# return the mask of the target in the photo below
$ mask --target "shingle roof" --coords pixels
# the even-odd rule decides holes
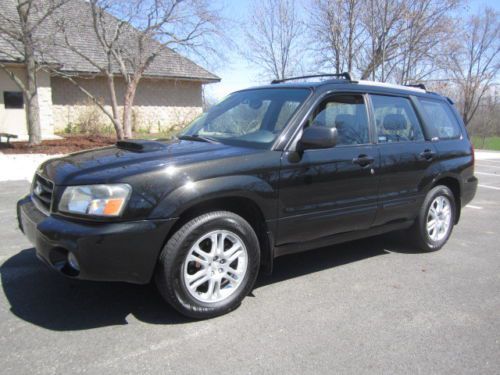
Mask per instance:
[[[51,17],[45,21],[37,31],[39,40],[51,40],[51,43],[46,43],[46,48],[42,48],[45,52],[37,58],[45,63],[58,64],[60,70],[65,72],[86,73],[98,73],[98,69],[79,55],[65,48],[65,42],[57,20],[63,18],[68,39],[77,49],[101,64],[105,64],[106,57],[99,43],[94,31],[89,10],[90,5],[85,0],[72,0],[63,6]],[[169,48],[164,48],[145,72],[144,76],[163,78],[192,79],[208,82],[220,81],[218,77],[192,61]],[[0,61],[9,62],[22,62],[23,58],[19,50],[19,44],[15,44],[0,32]],[[1,0],[0,5],[0,12],[11,19],[18,19],[15,7],[16,0]],[[120,21],[110,16],[111,23]],[[113,69],[119,74],[118,65]]]

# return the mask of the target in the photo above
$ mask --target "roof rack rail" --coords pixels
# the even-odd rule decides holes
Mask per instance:
[[[342,72],[344,73],[336,74],[324,74],[310,75],[293,77],[282,79],[276,79],[272,81],[271,80],[271,84],[283,83],[284,82],[294,80],[306,79],[310,78],[327,77],[331,77],[342,78],[349,81],[352,81],[351,75],[347,72]]]
[[[409,87],[419,88],[423,90],[427,90],[425,85],[423,83],[420,83],[416,84],[409,84],[403,85]]]
[[[414,91],[427,92],[427,90],[421,86],[419,85],[401,85],[384,82],[378,82],[372,81],[360,80],[356,82],[361,85],[375,86],[395,89],[402,90]]]

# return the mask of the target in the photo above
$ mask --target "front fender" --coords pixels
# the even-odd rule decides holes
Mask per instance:
[[[214,199],[218,199],[226,197],[238,197],[250,199],[258,205],[266,220],[274,219],[276,215],[277,192],[270,183],[258,177],[246,175],[233,175],[231,176],[218,177],[196,181],[188,181],[171,192],[158,204],[151,214],[151,218],[175,218],[180,216],[186,210],[198,204]]]

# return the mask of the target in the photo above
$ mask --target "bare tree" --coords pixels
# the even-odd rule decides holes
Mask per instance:
[[[366,37],[366,42],[358,61],[358,70],[360,71],[361,79],[376,78],[379,69],[378,79],[382,81],[386,81],[389,75],[386,69],[389,64],[394,61],[397,57],[400,38],[403,30],[403,22],[405,2],[398,0],[369,0],[365,2],[365,11],[361,19]]]
[[[74,33],[80,29],[74,25],[65,24],[64,19],[60,22],[60,28],[64,35],[64,45],[70,50],[95,68],[98,73],[107,78],[111,111],[74,76],[58,71],[58,73],[68,79],[104,111],[112,122],[119,139],[132,137],[132,112],[136,91],[139,83],[148,69],[163,52],[178,49],[183,51],[217,53],[212,42],[214,37],[221,36],[220,18],[217,11],[211,7],[209,0],[136,0],[125,2],[118,0],[89,0],[89,15],[94,33],[102,53],[97,56],[91,54],[84,48],[80,48],[78,41],[79,35]],[[120,101],[117,96],[117,78],[126,85],[123,96]],[[121,102],[123,113],[121,117],[118,109]]]
[[[435,60],[439,57],[438,46],[446,39],[451,30],[450,14],[457,6],[459,0],[310,0],[309,13],[310,34],[315,55],[319,57],[319,67],[330,66],[336,72],[347,70],[356,73],[363,79],[371,78],[383,81],[390,80],[406,83],[426,77],[435,70]]]
[[[495,136],[500,134],[500,124],[498,120],[500,115],[500,103],[497,96],[489,94],[486,94],[478,108],[475,115],[469,124],[469,134],[481,139],[481,145],[476,146],[483,148],[486,146],[486,139],[489,137]]]
[[[46,42],[46,37],[40,29],[49,17],[68,0],[7,0],[0,15],[0,37],[9,48],[1,52],[8,57],[24,64],[25,68],[25,77],[20,76],[4,63],[0,62],[0,67],[21,90],[26,102],[26,115],[30,146],[41,143],[40,112],[38,101],[37,71],[45,66],[45,62],[43,58]]]
[[[479,15],[471,16],[467,22],[464,29],[453,43],[448,54],[448,68],[453,80],[458,87],[460,112],[466,125],[471,122],[481,102],[491,85],[497,77],[500,70],[500,12],[487,8]]]
[[[304,25],[299,18],[297,5],[295,0],[260,0],[253,3],[250,17],[244,26],[244,45],[243,56],[260,67],[265,78],[283,79],[292,75],[301,68],[301,62],[303,58],[304,47],[301,43],[302,37],[305,30]]]
[[[459,4],[457,0],[447,0],[443,1],[427,0],[420,0],[407,3],[404,21],[404,33],[401,39],[400,58],[398,61],[396,72],[397,81],[404,84],[426,80],[439,70],[442,64],[442,56],[444,47],[449,39],[453,36],[455,31],[460,25],[451,18],[451,11],[456,8]]]
[[[452,11],[458,7],[460,0],[368,0],[366,4],[368,11],[364,13],[363,22],[365,31],[368,35],[370,48],[366,48],[358,66],[362,79],[377,78],[382,81],[391,80],[401,83],[408,83],[426,78],[440,68],[436,63],[442,53],[442,45],[449,37],[453,30],[453,24],[451,20]]]
[[[320,67],[332,67],[335,73],[340,73],[345,71],[352,72],[358,55],[359,50],[363,42],[363,31],[360,25],[360,14],[363,4],[363,0],[313,0],[309,8],[309,20],[311,41],[313,53],[318,56],[317,61]]]

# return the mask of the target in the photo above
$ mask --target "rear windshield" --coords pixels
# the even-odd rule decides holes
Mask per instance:
[[[419,98],[419,100],[425,112],[427,123],[432,133],[432,138],[436,137],[442,140],[449,139],[455,139],[461,136],[460,126],[452,110],[448,104],[442,101],[429,99]]]
[[[268,89],[246,90],[232,94],[193,122],[179,137],[186,136],[196,136],[209,138],[222,143],[255,148],[270,148],[282,131],[292,116],[311,93],[310,89]]]

